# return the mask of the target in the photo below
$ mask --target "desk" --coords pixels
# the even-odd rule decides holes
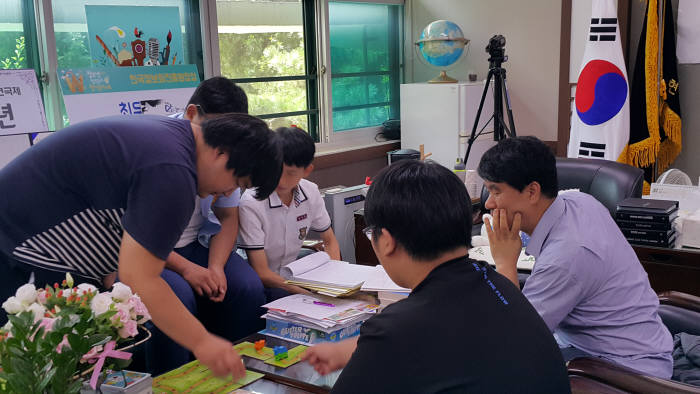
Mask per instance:
[[[668,290],[674,290],[691,294],[696,296],[700,296],[700,250],[686,249],[674,249],[653,247],[632,245],[641,263],[648,274],[651,286],[657,293]]]

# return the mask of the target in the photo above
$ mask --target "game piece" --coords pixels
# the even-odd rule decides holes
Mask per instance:
[[[288,358],[288,349],[284,346],[275,346],[273,350],[274,352],[274,357],[276,361],[279,361]]]
[[[307,348],[307,346],[299,345],[295,347],[287,350],[287,357],[277,361],[274,357],[267,360],[264,362],[267,364],[273,365],[277,367],[285,368],[289,367],[293,365],[301,360],[301,356]]]
[[[256,341],[254,346],[256,351],[260,352],[265,346],[266,342],[263,338],[262,340]]]

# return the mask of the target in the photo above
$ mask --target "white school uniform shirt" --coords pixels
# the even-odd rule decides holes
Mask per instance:
[[[279,274],[280,268],[296,260],[303,243],[310,230],[321,232],[325,231],[331,227],[331,221],[326,209],[317,185],[305,179],[301,179],[294,192],[292,201],[289,206],[284,205],[275,191],[266,199],[259,201],[254,198],[254,190],[246,190],[241,197],[239,208],[239,234],[238,247],[248,250],[264,249],[268,260],[269,269]]]

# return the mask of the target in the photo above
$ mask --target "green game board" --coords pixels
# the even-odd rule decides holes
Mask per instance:
[[[247,370],[244,378],[238,381],[233,381],[232,378],[223,379],[215,377],[207,368],[195,360],[176,369],[159,376],[153,380],[153,393],[180,393],[184,392],[193,393],[227,393],[249,384],[265,376],[259,373]]]
[[[243,342],[233,346],[238,351],[240,355],[254,358],[265,361],[275,356],[272,348],[264,347],[259,353],[255,348],[253,343],[249,342]]]
[[[273,358],[266,360],[265,363],[276,366],[286,368],[300,361],[301,354],[304,352],[307,347],[303,345],[299,345],[294,348],[288,350],[288,358],[277,361]]]

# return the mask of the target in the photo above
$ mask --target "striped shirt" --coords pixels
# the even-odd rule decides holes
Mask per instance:
[[[139,243],[158,258],[165,259],[179,238],[193,211],[196,192],[195,144],[189,121],[144,115],[111,117],[82,122],[57,132],[26,151],[0,171],[0,188],[3,192],[0,201],[0,252],[22,262],[52,270],[76,273],[98,279],[117,270],[120,245],[125,230]]]

